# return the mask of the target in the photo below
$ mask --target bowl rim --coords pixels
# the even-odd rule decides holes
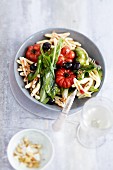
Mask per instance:
[[[67,32],[72,32],[76,33],[81,36],[87,39],[88,39],[88,41],[92,43],[95,48],[96,46],[96,48],[102,57],[101,58],[101,59],[103,63],[103,75],[104,75],[102,79],[102,82],[99,88],[99,92],[95,92],[98,94],[100,91],[103,85],[105,78],[105,71],[106,73],[105,66],[105,61],[103,56],[96,44],[89,38],[85,35],[75,30],[67,28],[63,28],[57,27],[56,28],[52,27],[54,28],[49,28],[41,30],[32,34],[27,38],[25,39],[19,48],[15,56],[14,61],[14,73],[17,84],[26,97],[28,97],[31,101],[36,103],[37,104],[50,110],[56,111],[60,112],[58,111],[61,111],[62,108],[58,107],[60,108],[54,108],[50,107],[51,105],[44,104],[37,100],[33,97],[31,97],[29,93],[26,93],[25,90],[24,92],[25,88],[24,89],[23,91],[23,88],[20,84],[19,82],[18,84],[18,80],[16,74],[17,76],[17,72],[15,71],[17,66],[17,61],[16,63],[17,57],[19,53],[23,47],[27,42],[38,34],[45,32],[51,31],[51,32],[56,30],[60,32],[60,31]],[[82,108],[82,106],[78,106],[80,107],[78,108],[71,109],[71,110],[80,111]]]
[[[51,146],[52,150],[52,154],[49,160],[40,170],[43,169],[47,168],[53,160],[55,154],[55,150],[54,145],[51,139],[46,133],[41,130],[33,128],[29,129],[31,128],[27,129],[24,129],[18,132],[14,135],[13,135],[9,141],[7,148],[7,154],[8,160],[10,164],[15,170],[20,170],[20,168],[18,169],[18,167],[15,167],[11,160],[9,152],[10,152],[10,147],[13,145],[11,144],[13,140],[17,137],[19,136],[17,135],[19,135],[26,132],[34,131],[41,134],[48,139],[49,142]]]

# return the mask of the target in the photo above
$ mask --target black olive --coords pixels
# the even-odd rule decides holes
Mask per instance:
[[[42,48],[44,52],[48,51],[51,47],[51,44],[49,42],[45,42],[42,47]]]
[[[80,62],[76,61],[77,62],[73,63],[73,67],[72,65],[73,70],[78,70],[80,67]]]
[[[55,100],[51,98],[50,98],[48,102],[48,104],[53,105],[55,102]]]
[[[68,69],[72,67],[72,62],[67,62],[63,64],[64,68]]]
[[[30,70],[35,71],[37,68],[36,63],[34,63],[30,65]]]

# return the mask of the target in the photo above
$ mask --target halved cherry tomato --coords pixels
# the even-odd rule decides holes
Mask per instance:
[[[34,44],[33,46],[29,46],[26,53],[26,58],[36,63],[39,55],[41,54],[40,49],[40,45],[38,44]]]
[[[69,62],[73,62],[73,60],[75,57],[75,53],[73,51],[72,52],[68,46],[66,46],[61,49],[61,53],[58,59],[57,64],[58,65],[63,66],[63,64]]]
[[[72,71],[64,69],[65,68],[62,68],[56,71],[56,80],[55,80],[58,86],[65,88],[70,88],[74,82],[73,80],[76,76],[75,75]]]

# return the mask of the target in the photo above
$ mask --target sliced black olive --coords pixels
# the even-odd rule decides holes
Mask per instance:
[[[51,47],[51,44],[49,42],[45,42],[42,47],[42,48],[44,52],[48,51]]]
[[[35,71],[37,68],[36,63],[34,63],[30,65],[30,70]]]
[[[77,62],[73,63],[73,67],[72,65],[73,70],[77,70],[80,69],[80,62],[76,61]]]
[[[72,67],[72,62],[67,62],[63,64],[64,68],[68,69]]]
[[[48,102],[48,104],[53,105],[55,102],[55,100],[51,98],[50,98]]]

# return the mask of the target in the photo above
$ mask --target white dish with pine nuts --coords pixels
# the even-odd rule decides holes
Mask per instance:
[[[38,170],[45,169],[52,160],[52,159],[54,155],[54,148],[52,142],[48,136],[43,132],[39,130],[33,129],[26,129],[19,132],[15,135],[13,136],[8,145],[7,151],[8,159],[13,168],[17,170],[27,170],[31,169],[34,170]]]

